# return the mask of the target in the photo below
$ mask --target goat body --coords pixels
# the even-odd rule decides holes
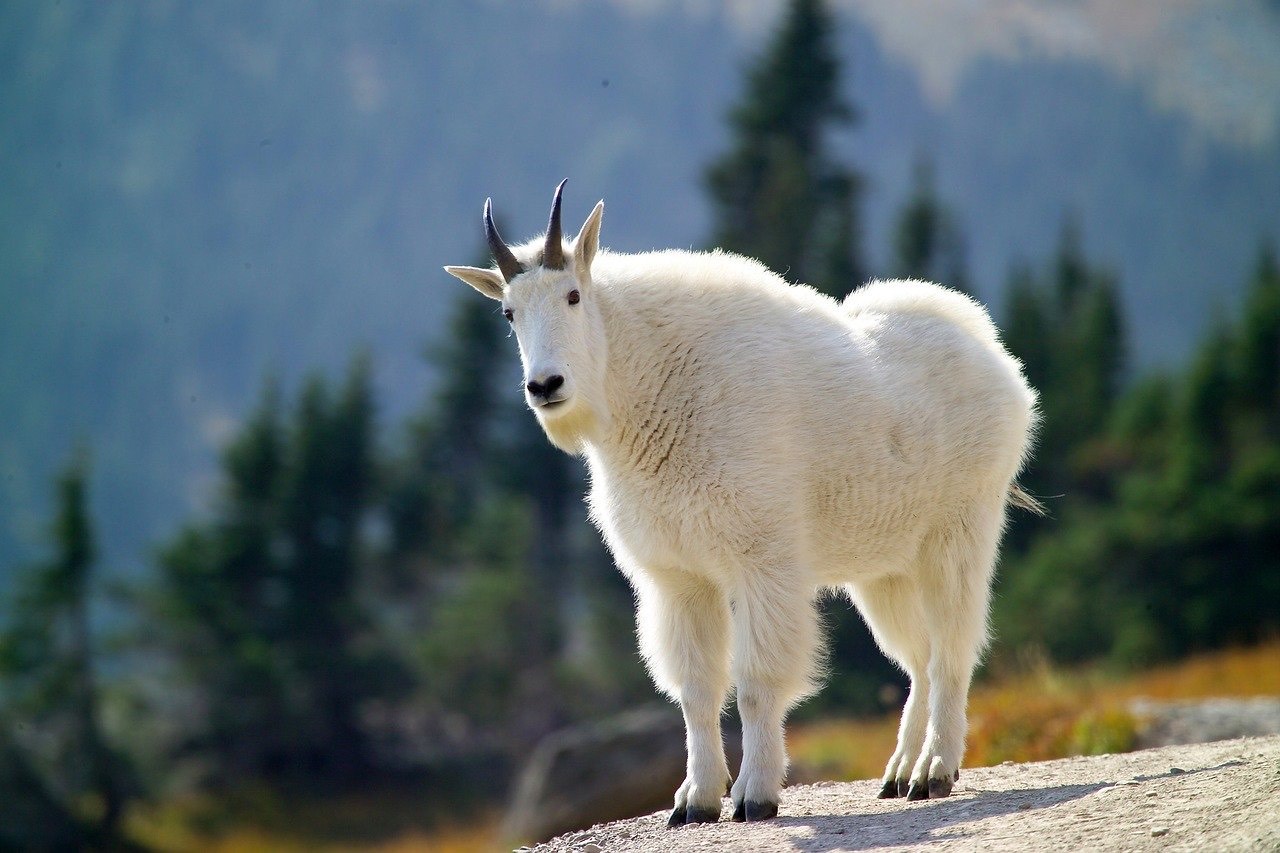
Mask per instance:
[[[637,594],[640,649],[657,686],[680,703],[687,727],[688,771],[675,799],[671,825],[717,819],[729,776],[721,739],[720,714],[733,688],[743,724],[743,765],[731,790],[735,820],[774,816],[787,766],[782,723],[789,708],[817,688],[823,664],[815,598],[822,589],[841,588],[859,608],[882,650],[912,679],[895,751],[886,768],[882,796],[939,797],[949,794],[963,755],[969,680],[987,641],[989,590],[1004,520],[1035,421],[1035,397],[982,307],[962,294],[920,281],[873,281],[838,303],[806,287],[789,284],[755,261],[734,254],[672,251],[627,255],[595,250],[601,208],[597,206],[561,270],[538,268],[537,240],[513,251],[527,271],[485,291],[464,267],[449,271],[514,308],[516,329],[531,390],[548,374],[566,384],[565,400],[530,401],[554,443],[585,455],[591,473],[590,514]],[[582,306],[554,307],[568,286],[581,287]]]

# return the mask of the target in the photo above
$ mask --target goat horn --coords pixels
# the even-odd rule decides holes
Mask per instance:
[[[516,259],[498,233],[493,221],[491,207],[491,199],[486,199],[484,207],[484,222],[486,238],[491,252],[494,257],[505,280],[509,282],[523,271],[523,267]]]
[[[566,266],[563,251],[561,221],[561,197],[563,188],[567,182],[566,178],[560,182],[556,189],[550,216],[543,254],[543,267],[550,269],[562,269]]]

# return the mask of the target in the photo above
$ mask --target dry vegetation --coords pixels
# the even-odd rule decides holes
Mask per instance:
[[[1206,654],[1136,675],[1118,677],[1096,669],[1057,670],[1040,659],[1026,664],[1020,672],[994,677],[974,687],[970,705],[970,729],[965,765],[986,767],[1006,760],[1027,761],[1130,750],[1142,722],[1128,710],[1131,700],[1141,697],[1157,699],[1184,699],[1280,695],[1280,640],[1257,647]],[[829,720],[793,728],[788,737],[795,781],[867,779],[879,777],[894,746],[897,720],[894,716],[870,720]]]

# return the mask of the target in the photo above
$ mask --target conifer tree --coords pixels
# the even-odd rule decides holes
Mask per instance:
[[[93,822],[100,843],[109,844],[118,837],[127,799],[126,768],[122,758],[109,744],[101,724],[101,692],[95,670],[97,658],[90,622],[91,581],[96,547],[87,505],[87,460],[79,454],[57,481],[57,509],[51,533],[55,556],[26,575],[16,597],[16,607],[0,637],[0,699],[4,700],[2,711],[28,726],[51,733],[56,749],[43,761],[72,813],[81,809],[86,798],[93,801]]]
[[[754,257],[792,280],[806,283],[839,298],[862,282],[865,270],[858,244],[860,229],[858,205],[863,180],[828,152],[832,129],[854,122],[854,112],[839,95],[840,63],[834,49],[834,21],[823,0],[792,0],[777,35],[748,74],[746,93],[729,117],[735,138],[732,149],[708,169],[706,179],[715,215],[712,245]]]
[[[1251,286],[1247,295],[1239,335],[1239,362],[1238,369],[1241,399],[1259,411],[1259,426],[1270,431],[1273,436],[1280,434],[1280,262],[1272,245],[1266,243],[1260,250]]]
[[[1102,434],[1120,393],[1126,351],[1124,326],[1115,279],[1106,271],[1091,265],[1084,254],[1078,227],[1070,217],[1064,223],[1056,252],[1047,272],[1039,279],[1026,267],[1016,267],[1009,280],[1005,339],[1011,352],[1022,360],[1029,380],[1039,393],[1043,419],[1032,462],[1023,482],[1041,494],[1065,494],[1084,483],[1079,453],[1092,439]]]
[[[965,266],[963,241],[953,213],[943,205],[936,192],[932,163],[923,158],[915,165],[912,195],[899,213],[894,234],[895,275],[937,282],[963,292],[970,291]]]
[[[357,769],[364,763],[362,735],[358,725],[358,705],[366,688],[355,649],[368,620],[356,601],[361,568],[359,537],[362,520],[371,506],[374,471],[373,446],[373,411],[368,362],[357,358],[336,398],[332,399],[323,381],[314,378],[304,389],[296,418],[281,496],[282,532],[291,546],[281,568],[285,587],[287,633],[283,639],[310,704],[309,722],[315,725],[312,742],[305,748],[340,774]]]
[[[1026,377],[1033,388],[1040,389],[1047,387],[1051,360],[1053,356],[1050,335],[1051,316],[1049,307],[1038,286],[1030,266],[1023,262],[1018,262],[1011,268],[1007,282],[1006,319],[1002,325],[1003,337],[1008,349],[1022,361]]]
[[[510,369],[512,352],[508,327],[491,301],[466,293],[455,298],[443,342],[427,350],[426,357],[440,379],[438,389],[409,427],[408,446],[392,473],[388,499],[388,511],[395,547],[403,559],[413,552],[446,560],[456,555],[457,533],[473,517],[495,477],[495,465],[501,472],[511,460],[500,459],[499,443],[511,430],[510,420],[503,416],[502,387],[517,388],[517,374]]]
[[[368,618],[357,595],[366,558],[361,549],[361,526],[374,504],[373,411],[367,362],[358,359],[336,395],[319,377],[306,383],[290,423],[280,413],[279,395],[270,386],[257,412],[223,454],[224,487],[212,520],[187,526],[160,554],[160,586],[151,600],[151,616],[184,681],[197,692],[207,715],[194,721],[189,747],[205,751],[223,776],[269,778],[348,775],[364,767],[368,756],[358,718],[359,703],[393,688],[395,681],[370,678],[372,669],[394,676],[387,653],[371,641]]]

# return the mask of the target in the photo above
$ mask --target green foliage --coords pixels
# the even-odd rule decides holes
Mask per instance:
[[[98,662],[90,625],[91,583],[95,552],[94,533],[87,507],[88,459],[79,454],[57,481],[57,512],[50,531],[55,553],[51,559],[26,571],[0,638],[0,735],[0,764],[14,763],[0,778],[0,798],[16,803],[19,810],[52,822],[39,831],[109,842],[118,837],[122,815],[130,795],[128,765],[108,741],[101,722],[101,691],[96,674]],[[11,725],[33,749],[29,756],[7,734]]]
[[[161,551],[159,588],[149,603],[162,643],[185,683],[196,692],[206,713],[194,721],[189,744],[215,758],[216,774],[300,778],[309,773],[351,774],[368,765],[368,746],[358,720],[361,701],[397,690],[396,667],[388,652],[370,637],[370,619],[360,598],[362,527],[372,509],[375,480],[372,404],[367,364],[359,359],[336,394],[318,377],[304,386],[290,422],[284,421],[279,394],[269,386],[257,411],[224,455],[225,484],[220,504],[211,521],[190,525]]]
[[[535,531],[526,506],[516,501],[504,501],[481,509],[463,542],[465,568],[452,579],[451,588],[437,598],[432,609],[432,622],[422,642],[422,655],[431,694],[474,726],[509,725],[519,697],[519,679],[528,661],[529,633],[550,616],[531,607],[533,579],[523,563]]]
[[[33,769],[25,752],[12,742],[6,729],[0,727],[0,802],[4,802],[3,819],[0,823],[0,850],[64,850],[87,849],[94,834],[48,789],[40,775]]]
[[[857,243],[859,235],[858,204],[862,178],[826,152],[832,127],[853,122],[854,112],[842,101],[838,91],[840,64],[833,47],[834,21],[822,0],[792,0],[778,34],[748,74],[746,93],[729,118],[735,137],[732,149],[708,169],[705,180],[712,199],[715,222],[712,245],[759,259],[769,267],[840,298],[863,280],[864,268]]]
[[[1093,330],[1094,337],[1079,333],[1060,356],[1080,362],[1049,370],[1043,391],[1046,419],[1056,416],[1067,421],[1055,428],[1045,424],[1046,442],[1076,464],[1057,472],[1074,491],[1062,503],[1061,518],[1041,528],[1024,555],[1007,565],[996,615],[1002,639],[1008,646],[1041,646],[1061,661],[1104,657],[1123,667],[1226,644],[1258,642],[1278,627],[1274,602],[1280,599],[1280,443],[1276,429],[1280,326],[1280,283],[1271,252],[1264,249],[1239,322],[1222,324],[1204,343],[1183,376],[1154,377],[1119,393],[1103,369],[1118,362],[1120,348],[1099,339],[1119,326],[1115,309],[1092,297],[1081,265],[1061,264],[1059,298],[1085,307],[1078,329]],[[1051,460],[1038,471],[1055,470]]]
[[[936,194],[932,162],[922,159],[916,163],[912,195],[899,213],[893,237],[896,276],[937,282],[963,292],[970,292],[964,258],[964,245],[955,216],[940,200]]]
[[[1064,225],[1056,254],[1045,273],[1038,277],[1026,266],[1014,267],[1009,280],[1008,316],[1004,325],[1006,343],[1012,353],[1023,361],[1028,380],[1039,391],[1042,419],[1033,459],[1022,480],[1036,494],[1072,496],[1101,488],[1109,473],[1096,467],[1109,461],[1097,453],[1092,441],[1106,432],[1124,373],[1125,335],[1116,283],[1110,273],[1091,267],[1083,254],[1078,229],[1070,219]]]

